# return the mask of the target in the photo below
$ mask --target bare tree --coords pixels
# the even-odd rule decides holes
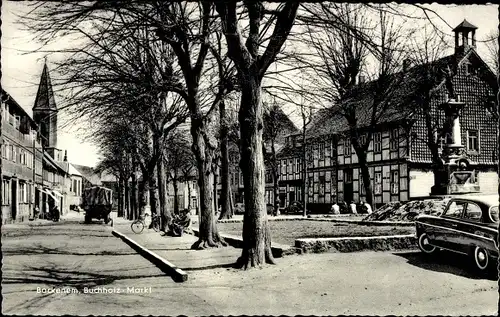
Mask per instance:
[[[174,191],[174,200],[173,204],[174,210],[174,214],[179,214],[179,182],[188,181],[189,173],[195,165],[192,152],[190,148],[190,141],[185,136],[183,131],[177,131],[170,135],[167,142],[164,159],[166,168],[169,172]]]
[[[415,120],[414,125],[422,125],[425,131],[425,138],[421,139],[415,139],[414,142],[422,142],[427,145],[431,155],[434,178],[434,184],[439,185],[443,177],[442,172],[444,167],[440,152],[440,139],[446,137],[443,133],[444,129],[439,129],[442,123],[442,119],[433,107],[433,101],[440,93],[438,86],[447,76],[447,88],[449,97],[452,98],[455,94],[451,85],[451,76],[453,76],[453,64],[443,60],[443,53],[446,48],[446,44],[442,37],[438,34],[425,28],[423,30],[421,38],[414,38],[409,48],[412,52],[412,61],[416,64],[412,74],[412,80],[408,84],[413,86],[414,90],[411,94],[416,103],[415,114],[420,120]]]
[[[486,61],[494,70],[496,74],[499,72],[499,64],[498,57],[499,49],[499,45],[497,41],[499,35],[499,31],[497,30],[492,32],[488,35],[486,44],[487,52]]]
[[[311,162],[312,162],[311,151],[308,151],[307,146],[307,132],[313,118],[313,109],[302,102],[300,106],[300,110],[302,122],[302,132],[301,130],[302,138],[302,153],[301,157],[302,169],[302,180],[303,178],[302,187],[303,215],[305,218],[307,215],[307,209],[308,197],[309,185],[308,168]]]
[[[346,120],[348,126],[347,137],[350,141],[348,146],[352,145],[358,158],[367,202],[373,205],[373,194],[368,166],[367,157],[368,148],[376,128],[392,110],[391,102],[399,91],[405,77],[405,71],[398,73],[405,57],[403,48],[406,39],[400,31],[401,26],[396,24],[384,11],[379,10],[379,32],[375,32],[368,17],[370,13],[364,5],[324,3],[315,11],[310,9],[322,22],[319,27],[309,27],[309,43],[315,50],[319,57],[317,62],[309,62],[315,72],[318,84],[324,96],[331,105],[330,114],[335,116],[340,115]],[[370,53],[376,59],[378,67],[371,82],[358,81],[361,76],[370,77],[368,72],[364,71]],[[332,21],[329,26],[327,21]]]
[[[273,201],[274,211],[274,215],[279,215],[279,205],[276,203],[279,196],[279,188],[278,184],[280,175],[279,165],[279,161],[277,157],[278,143],[283,141],[282,136],[286,133],[292,133],[296,129],[288,116],[284,113],[280,102],[277,101],[276,98],[272,98],[272,100],[263,104],[264,108],[264,116],[263,120],[264,124],[263,138],[265,146],[264,147],[264,158],[266,167],[270,167],[273,183],[274,203]],[[270,151],[267,151],[266,146],[270,146]]]
[[[241,168],[243,175],[245,191],[245,211],[243,227],[243,250],[238,262],[244,268],[260,266],[265,262],[274,263],[271,248],[271,238],[267,220],[267,215],[264,197],[265,187],[262,145],[263,116],[261,94],[261,84],[266,71],[276,58],[287,38],[293,25],[299,4],[294,2],[278,5],[276,9],[272,11],[272,18],[265,20],[266,9],[261,1],[252,2],[248,1],[243,3],[248,13],[249,32],[246,40],[240,29],[236,2],[216,2],[216,8],[220,16],[227,44],[228,54],[238,70],[238,77],[241,90],[241,101],[239,113],[241,144]],[[263,54],[259,54],[259,49],[264,42],[260,35],[261,26],[265,29],[270,28],[274,23],[274,29]]]

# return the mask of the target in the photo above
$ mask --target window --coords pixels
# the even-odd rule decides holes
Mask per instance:
[[[19,115],[15,115],[15,127],[18,131],[20,127],[20,117]]]
[[[392,150],[393,151],[398,149],[399,141],[399,130],[397,129],[392,129],[390,135],[390,150]]]
[[[12,155],[11,160],[15,162],[17,161],[17,150],[16,146],[12,145],[11,144],[12,151]]]
[[[271,183],[272,181],[272,176],[270,171],[267,171],[266,174],[266,183]]]
[[[313,157],[315,160],[319,158],[318,147],[318,145],[316,144],[314,144],[313,149]]]
[[[360,171],[359,176],[359,183],[360,191],[361,195],[365,195],[366,193],[364,184],[362,174]]]
[[[26,203],[28,202],[27,191],[27,187],[25,183],[20,182],[19,185],[19,192],[18,190],[19,202],[22,203]]]
[[[319,193],[320,195],[324,195],[325,191],[325,176],[323,175],[324,176],[319,176]]]
[[[319,159],[322,160],[324,159],[325,151],[325,146],[323,142],[319,143]]]
[[[2,194],[2,204],[5,205],[9,205],[10,203],[10,179],[3,179]]]
[[[2,158],[6,159],[7,157],[7,149],[8,145],[7,142],[4,142],[4,144],[2,144]]]
[[[296,165],[297,165],[296,169],[297,173],[300,173],[302,170],[301,160],[298,157],[296,160]]]
[[[351,149],[351,142],[350,137],[346,137],[344,141],[344,152],[345,156],[350,156],[352,152]]]
[[[477,130],[468,130],[467,136],[468,140],[468,148],[467,148],[469,152],[479,152],[479,131]]]
[[[353,174],[352,170],[345,170],[344,173],[344,182],[347,183],[352,183],[353,179]]]
[[[446,211],[445,215],[449,217],[460,218],[464,209],[465,203],[466,202],[454,201],[450,203],[450,204],[447,211]]]
[[[481,209],[478,205],[469,202],[467,205],[467,206],[464,218],[470,220],[479,222],[480,221],[482,217],[482,213]]]
[[[373,136],[374,140],[374,152],[376,153],[380,153],[382,150],[382,136],[380,132],[375,132]]]
[[[359,138],[359,143],[362,147],[363,146],[366,144],[366,140],[367,138],[366,133],[365,135],[364,133],[360,135]]]
[[[399,171],[395,170],[393,171],[391,171],[391,186],[390,184],[391,190],[391,194],[398,194],[399,192]]]
[[[374,189],[374,194],[381,194],[382,192],[382,173],[380,172],[375,172],[375,176],[374,181],[375,184]]]

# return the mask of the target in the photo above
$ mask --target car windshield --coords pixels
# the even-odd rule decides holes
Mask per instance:
[[[493,221],[498,223],[499,221],[499,206],[492,206],[491,208],[490,206],[489,213],[490,217]]]

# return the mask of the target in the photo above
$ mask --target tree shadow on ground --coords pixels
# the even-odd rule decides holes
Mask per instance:
[[[427,255],[420,251],[408,252],[395,252],[393,254],[407,259],[407,263],[423,269],[439,272],[446,273],[477,280],[480,279],[497,280],[495,268],[489,271],[484,273],[479,272],[472,264],[470,257],[445,250],[441,250],[431,255]]]
[[[87,269],[80,267],[67,268],[58,266],[56,263],[47,262],[43,265],[16,265],[14,273],[4,269],[2,280],[2,286],[11,285],[35,284],[47,289],[62,289],[60,288],[68,289],[72,288],[78,290],[78,292],[83,293],[85,288],[90,289],[96,287],[104,287],[111,284],[116,281],[125,280],[140,280],[146,278],[156,278],[165,274],[159,272],[156,274],[141,274],[138,272],[132,272],[138,267],[119,269],[114,268],[99,271]],[[8,310],[15,309],[28,309],[36,307],[53,294],[47,293],[42,293],[37,296],[32,298],[28,298],[19,306],[13,307]],[[68,295],[72,292],[67,292],[62,295]]]
[[[232,268],[236,269],[239,268],[237,263],[235,261],[234,263],[222,264],[211,265],[207,266],[197,267],[192,267],[182,268],[183,271],[199,271],[212,269],[223,268]]]

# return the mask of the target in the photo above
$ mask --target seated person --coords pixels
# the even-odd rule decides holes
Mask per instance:
[[[175,215],[172,221],[170,228],[172,235],[177,236],[182,236],[182,235],[184,231],[188,231],[191,224],[190,211],[187,209],[182,210],[179,215]]]

